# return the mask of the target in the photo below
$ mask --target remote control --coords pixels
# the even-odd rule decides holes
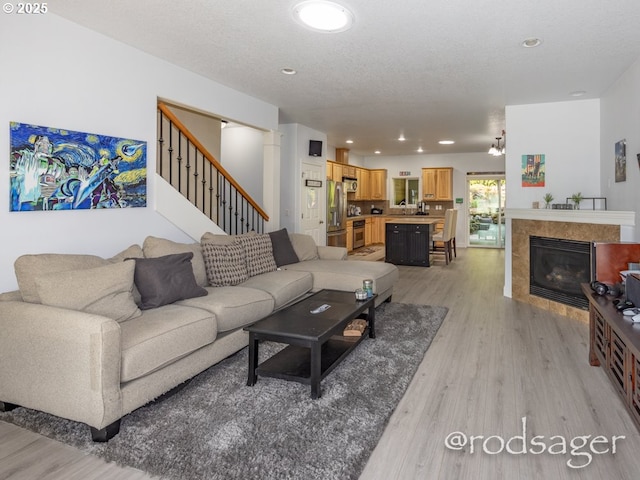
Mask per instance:
[[[323,312],[329,308],[330,308],[330,305],[328,304],[324,304],[312,310],[311,309],[310,313],[315,314]]]

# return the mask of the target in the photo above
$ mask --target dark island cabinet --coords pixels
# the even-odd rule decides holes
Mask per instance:
[[[429,254],[430,240],[431,235],[430,224],[426,224],[396,223],[390,222],[386,224],[385,240],[386,244],[385,261],[398,265],[425,266],[430,266]]]

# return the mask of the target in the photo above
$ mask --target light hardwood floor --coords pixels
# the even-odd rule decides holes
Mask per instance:
[[[640,435],[602,369],[589,366],[587,352],[588,326],[584,323],[554,314],[503,297],[504,255],[503,251],[482,249],[459,249],[457,258],[447,267],[440,260],[433,268],[401,267],[401,275],[393,297],[393,301],[447,306],[450,310],[413,380],[362,475],[361,480],[388,479],[610,479],[628,480],[640,478]],[[138,471],[119,467],[0,421],[0,479],[115,479],[132,480],[152,478]],[[582,435],[611,437],[626,436],[617,441],[617,454],[594,454],[588,467],[572,469],[566,464],[583,465],[589,460],[584,456],[571,455],[571,440]],[[500,437],[505,441],[523,433],[522,418],[526,420],[527,453],[517,454],[501,450]],[[468,446],[462,451],[449,450],[444,441],[454,430],[475,437],[473,454]],[[522,451],[523,443],[516,439],[509,444],[511,451]],[[546,451],[535,455],[542,447],[530,443],[537,434]],[[600,443],[593,447],[600,452],[611,446]],[[567,441],[566,454],[547,452],[561,452],[563,439]],[[377,324],[378,334],[384,335],[384,325]],[[591,451],[588,445],[577,450],[585,454]],[[487,444],[483,452],[483,439],[495,435]]]

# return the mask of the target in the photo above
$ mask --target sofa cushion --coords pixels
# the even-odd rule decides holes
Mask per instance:
[[[273,254],[277,267],[294,263],[298,263],[299,261],[298,257],[294,249],[290,238],[286,228],[273,232],[269,232],[272,244]]]
[[[37,292],[42,304],[87,312],[104,316],[122,322],[141,315],[141,311],[135,303],[133,295],[133,286],[135,263],[132,261],[122,262],[86,269],[43,274],[35,278]]]
[[[333,289],[345,291],[354,291],[358,288],[362,288],[362,282],[366,279],[372,279],[374,293],[383,292],[391,288],[397,281],[399,274],[397,267],[392,264],[380,262],[353,262],[341,260],[312,260],[286,266],[286,270],[304,271],[313,274],[313,290],[328,289]]]
[[[289,235],[295,252],[300,262],[308,260],[315,260],[319,258],[317,246],[314,240],[310,235],[295,233],[290,233]]]
[[[313,278],[311,274],[307,272],[288,270],[278,270],[251,277],[240,286],[258,289],[267,292],[273,297],[275,304],[274,308],[278,309],[287,304],[299,298],[312,289],[313,285]]]
[[[203,309],[215,314],[218,332],[226,332],[247,326],[268,315],[274,310],[274,298],[264,291],[240,286],[225,286],[223,287],[207,287],[208,295],[203,297],[194,298],[177,302],[178,304]]]
[[[236,236],[235,243],[242,245],[245,251],[245,256],[249,277],[276,270],[277,268],[273,254],[271,239],[268,234],[260,234],[251,236]]]
[[[36,303],[41,303],[35,282],[35,278],[45,274],[92,268],[104,265],[109,262],[98,256],[92,255],[70,254],[48,254],[34,254],[22,255],[15,261],[14,265],[16,277],[22,297],[25,302]]]
[[[143,376],[173,362],[214,341],[217,335],[216,320],[211,313],[206,311],[173,304],[164,306],[151,310],[145,310],[140,317],[121,323],[122,360],[121,367],[121,382],[127,382]]]
[[[204,261],[202,254],[200,243],[191,243],[191,244],[175,242],[167,239],[150,236],[143,241],[143,247],[144,257],[149,258],[159,257],[173,254],[189,252],[193,252],[193,257],[191,261],[196,281],[199,286],[204,287],[208,285],[208,283]]]
[[[135,283],[141,295],[140,309],[146,309],[155,308],[181,300],[201,296],[207,295],[207,291],[196,283],[191,261],[193,255],[192,251],[153,258],[135,258]]]
[[[201,244],[209,286],[230,286],[239,284],[245,281],[249,278],[246,261],[244,248],[238,244],[214,244],[205,241]]]

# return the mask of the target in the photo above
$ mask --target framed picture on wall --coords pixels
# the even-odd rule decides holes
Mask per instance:
[[[622,182],[626,181],[626,140],[623,139],[615,143],[615,182]]]
[[[35,125],[10,122],[10,211],[36,211],[146,207],[146,142],[137,140]]]
[[[545,154],[530,154],[528,155],[522,155],[522,187],[545,187]]]

